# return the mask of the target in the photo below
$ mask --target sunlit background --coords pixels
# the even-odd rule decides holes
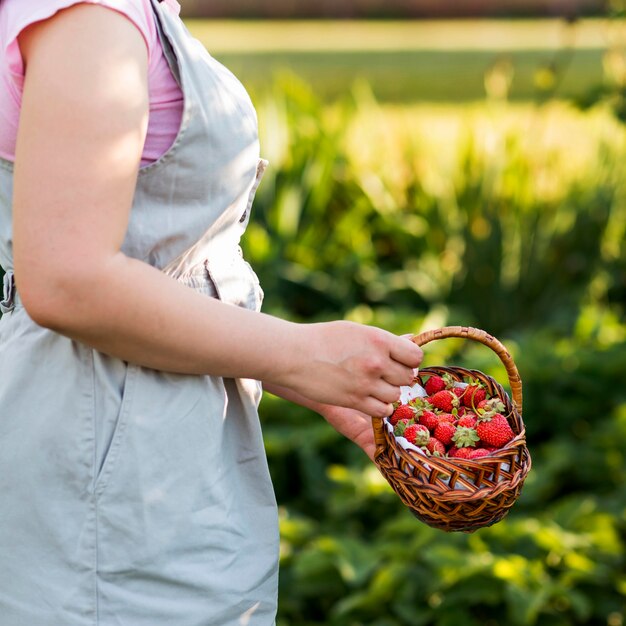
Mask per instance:
[[[519,500],[505,521],[471,535],[450,535],[428,528],[413,518],[362,454],[313,415],[267,396],[261,405],[267,448],[281,513],[282,550],[279,625],[384,626],[519,626],[624,625],[626,597],[626,468],[626,188],[626,34],[623,2],[407,0],[314,1],[182,0],[186,22],[214,56],[235,71],[250,92],[258,110],[263,154],[272,164],[261,187],[244,246],[266,289],[265,311],[305,322],[345,317],[403,334],[451,324],[475,325],[497,335],[512,351],[525,385],[524,414],[534,466]],[[506,381],[505,372],[489,349],[449,339],[426,347],[426,364],[466,364]]]

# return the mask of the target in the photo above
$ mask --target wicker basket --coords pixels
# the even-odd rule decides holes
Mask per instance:
[[[492,378],[479,371],[456,367],[431,367],[420,369],[416,382],[424,383],[424,378],[432,374],[448,374],[459,381],[469,377],[480,380],[485,386],[489,395],[500,398],[515,436],[507,445],[487,456],[471,460],[430,456],[403,448],[380,418],[372,418],[376,444],[375,461],[379,469],[403,502],[416,517],[430,526],[446,531],[472,532],[480,528],[494,524],[503,518],[519,496],[524,481],[531,467],[531,459],[525,441],[525,430],[521,415],[522,405],[522,389],[520,377],[511,356],[499,341],[482,330],[458,326],[429,331],[412,337],[412,341],[421,346],[434,340],[451,337],[468,338],[484,344],[494,351],[505,365],[513,398],[512,402],[501,385]]]

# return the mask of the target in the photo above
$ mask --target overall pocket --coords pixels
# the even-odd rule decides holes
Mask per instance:
[[[114,419],[109,418],[109,428],[103,428],[99,420],[107,420],[107,412],[111,410],[110,402],[101,401],[100,412],[96,403],[96,410],[94,427],[96,434],[96,453],[95,484],[94,488],[96,496],[102,495],[114,470],[122,445],[130,411],[139,373],[140,367],[129,363],[126,367],[117,411]],[[99,368],[94,368],[94,398],[105,395],[103,391],[110,386],[110,379],[103,375],[105,368],[99,374]],[[99,364],[106,363],[106,359]]]
[[[214,257],[206,259],[205,264],[208,278],[215,287],[220,301],[256,311],[260,310],[264,295],[260,285],[258,277],[248,262],[242,256],[240,252],[235,252],[230,258]]]

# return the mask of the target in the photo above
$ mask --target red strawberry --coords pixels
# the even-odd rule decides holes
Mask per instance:
[[[404,436],[404,432],[409,425],[413,423],[413,420],[406,419],[402,419],[397,422],[394,428],[394,436],[399,437]]]
[[[414,419],[416,412],[414,408],[406,404],[397,407],[393,413],[388,419],[388,420],[394,427],[400,419]]]
[[[476,430],[481,442],[493,447],[500,448],[514,438],[514,434],[507,420],[503,415],[497,413],[491,417],[487,414],[480,417],[476,426]]]
[[[436,427],[439,422],[437,415],[431,411],[427,410],[423,410],[419,418],[419,423],[425,426],[432,432]]]
[[[446,421],[447,422],[451,422],[449,423],[455,424],[456,420],[456,418],[454,414],[448,413],[441,413],[437,415],[437,417],[438,423]]]
[[[443,390],[436,393],[428,398],[429,403],[434,407],[446,412],[447,413],[451,413],[454,407],[459,407],[459,399],[454,393],[448,390]]]
[[[461,417],[459,418],[456,424],[458,427],[462,427],[475,428],[477,421],[475,414],[471,413],[466,413]]]
[[[459,387],[453,387],[451,391],[459,398],[461,398],[463,397],[465,392],[465,388]]]
[[[427,444],[430,438],[430,434],[428,429],[424,426],[419,424],[410,424],[405,430],[403,436],[411,443],[418,446],[422,446]]]
[[[418,410],[421,408],[430,410],[432,407],[428,402],[427,397],[415,397],[409,400],[409,405]]]
[[[468,447],[462,447],[458,448],[453,446],[447,454],[452,457],[457,458],[467,459],[472,458],[472,453],[474,452],[474,448]]]
[[[496,397],[491,398],[483,400],[477,404],[476,408],[481,412],[486,412],[491,411],[495,413],[502,413],[505,409],[504,405],[500,399]]]
[[[443,378],[439,376],[435,375],[431,375],[424,385],[424,387],[428,395],[433,395],[439,391],[446,389],[446,384]]]
[[[483,385],[477,381],[474,381],[465,389],[465,393],[463,397],[463,404],[467,407],[475,409],[481,401],[485,400],[486,396],[486,391]]]
[[[464,427],[463,426],[459,427],[457,426],[456,430],[452,438],[456,446],[460,448],[467,447],[475,447],[479,440],[479,436],[474,428]]]
[[[470,454],[469,458],[473,459],[476,458],[480,458],[486,456],[490,454],[490,450],[485,448],[476,448],[472,449],[468,449],[470,450]]]
[[[433,454],[437,453],[443,456],[445,453],[445,447],[443,443],[435,437],[431,437],[426,445],[427,449]]]
[[[457,428],[452,423],[445,421],[441,421],[437,426],[434,432],[434,436],[441,441],[444,445],[448,445],[452,442],[452,438]]]

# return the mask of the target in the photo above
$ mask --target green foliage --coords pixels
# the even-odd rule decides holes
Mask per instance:
[[[331,106],[322,105],[297,79],[284,80],[273,97],[261,106],[264,152],[272,165],[257,197],[256,216],[245,241],[248,254],[266,286],[268,310],[285,310],[300,317],[344,315],[356,308],[403,308],[423,314],[447,306],[461,320],[500,333],[549,322],[571,332],[581,305],[591,297],[623,312],[626,268],[624,190],[621,173],[624,131],[605,114],[586,117],[563,106],[527,107],[512,120],[511,111],[495,106],[458,115],[451,146],[424,135],[427,129],[405,125],[409,114],[433,115],[420,107],[397,113],[397,109],[378,106],[364,87],[356,88],[354,97]],[[569,132],[586,134],[572,140]]]
[[[624,129],[603,109],[582,113],[560,105],[516,107],[494,103],[465,108],[381,107],[363,86],[343,102],[325,106],[297,79],[285,79],[259,108],[263,151],[272,164],[260,189],[245,248],[265,287],[267,311],[306,321],[343,317],[404,333],[447,324],[470,323],[495,333],[508,345],[520,369],[524,385],[524,415],[534,464],[519,501],[504,521],[470,535],[441,533],[414,519],[363,454],[310,412],[267,396],[261,406],[267,449],[281,514],[281,562],[279,626],[459,626],[520,626],[623,625],[626,612],[626,386],[622,380],[626,371],[626,214],[621,169],[625,155]],[[480,369],[504,382],[507,376],[497,358],[484,347],[450,339],[426,346],[426,364],[454,363]]]

